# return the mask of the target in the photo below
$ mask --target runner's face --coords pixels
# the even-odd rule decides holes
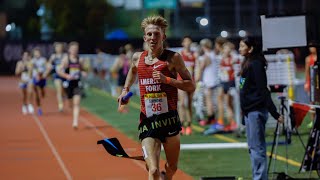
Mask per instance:
[[[161,28],[158,26],[150,24],[145,29],[144,41],[145,41],[150,49],[150,50],[161,49],[163,46],[163,40],[165,39],[165,35]]]
[[[70,45],[69,52],[71,55],[77,55],[78,53],[78,46],[76,45],[72,45],[71,47]]]
[[[185,48],[190,48],[191,44],[192,44],[192,40],[189,38],[184,38],[182,42],[182,46]]]
[[[22,56],[22,60],[27,61],[31,58],[29,58],[29,53],[28,52],[24,52]]]
[[[62,53],[63,51],[63,45],[61,44],[57,44],[55,47],[56,54],[57,53]]]
[[[249,50],[250,52],[250,48],[242,41],[240,41],[239,47],[239,51],[240,55],[245,56],[249,55],[250,54]]]
[[[317,50],[315,47],[310,47],[309,49],[310,53],[315,54],[316,54]]]
[[[33,54],[35,58],[40,58],[41,54],[39,50],[34,50],[34,54]]]
[[[224,46],[223,47],[223,53],[225,56],[229,56],[230,55],[232,50],[230,46],[226,45]]]

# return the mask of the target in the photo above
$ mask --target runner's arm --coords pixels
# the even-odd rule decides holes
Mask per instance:
[[[209,61],[208,57],[205,56],[204,58],[205,59],[199,62],[199,67],[197,71],[197,74],[195,76],[195,81],[198,82],[200,81],[203,74],[203,72],[206,66],[207,63],[208,65],[207,61]]]
[[[190,92],[194,92],[195,90],[195,85],[189,72],[185,65],[183,60],[180,54],[176,53],[173,54],[171,63],[172,62],[174,67],[179,74],[181,76],[182,80],[177,80],[172,78],[166,77],[162,74],[160,74],[160,81],[163,83],[170,84],[170,85],[175,87],[184,91]],[[154,73],[158,73],[158,71],[154,71]]]
[[[55,54],[52,54],[49,59],[48,61],[49,63],[53,63],[54,55]]]
[[[138,66],[138,61],[141,53],[134,53],[134,55],[133,55],[129,71],[127,75],[126,81],[124,87],[130,89],[130,88],[135,81],[137,76],[138,69],[137,64]]]
[[[138,65],[139,58],[141,54],[142,53],[135,52],[132,58],[132,59],[129,71],[128,72],[125,84],[121,94],[118,98],[118,100],[121,104],[122,102],[119,100],[129,92],[130,88],[135,81],[137,76],[138,69],[137,65]]]
[[[69,74],[65,73],[65,69],[67,68],[68,64],[68,58],[67,56],[63,58],[61,63],[58,67],[57,69],[58,71],[57,70],[58,75],[68,80],[72,79],[71,78],[71,76]]]
[[[114,73],[118,71],[119,67],[120,59],[122,57],[118,56],[110,69],[111,72]]]
[[[83,77],[87,77],[88,74],[85,68],[84,69],[85,65],[85,59],[81,58],[79,60],[81,67],[81,76]]]
[[[18,61],[16,66],[15,73],[16,75],[20,75],[21,73],[23,68],[22,67],[22,62],[20,61]]]
[[[44,74],[44,78],[47,78],[51,72],[52,68],[53,68],[52,64],[48,61],[46,63],[46,70]]]
[[[305,59],[305,76],[306,78],[304,86],[305,91],[308,92],[310,87],[310,81],[309,83],[310,77],[310,64],[309,66],[310,60],[308,55]]]

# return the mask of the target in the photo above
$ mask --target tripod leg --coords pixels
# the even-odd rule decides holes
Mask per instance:
[[[276,140],[278,135],[277,131],[278,133],[278,127],[279,129],[278,125],[279,127],[279,123],[277,123],[276,128],[274,132],[274,136],[271,150],[271,155],[270,153],[269,159],[268,170],[267,171],[269,175],[270,166],[272,162],[272,158],[274,150],[274,149],[276,142]]]
[[[286,150],[286,169],[285,173],[288,174],[288,149],[289,137],[287,131],[288,131],[290,130],[286,129],[285,138],[285,144],[286,148],[285,146]]]
[[[280,128],[278,127],[277,131],[276,134],[277,132],[276,137],[275,147],[274,154],[274,159],[273,157],[274,161],[272,169],[272,180],[273,178],[273,174],[274,176],[276,162],[277,156],[277,149],[279,140],[280,132]],[[279,123],[278,121],[277,126]]]
[[[303,146],[304,149],[306,149],[306,148],[305,144],[304,144],[300,134],[297,128],[294,128],[294,129],[298,136],[300,141]]]
[[[309,176],[310,177],[311,177],[311,173],[313,169],[315,159],[317,151],[317,147],[319,143],[319,137],[320,133],[319,135],[320,131],[318,129],[316,132],[316,138],[315,142],[313,146],[312,158],[310,167]]]

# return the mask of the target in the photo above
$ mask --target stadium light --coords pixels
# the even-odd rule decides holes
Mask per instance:
[[[8,32],[12,30],[12,28],[11,24],[7,24],[5,28],[6,32]]]
[[[225,31],[221,31],[220,35],[222,36],[220,37],[227,38],[229,34],[228,32],[224,30]]]
[[[200,21],[200,25],[202,26],[206,26],[210,23],[209,22],[207,18],[201,18]]]
[[[241,37],[245,37],[247,34],[248,33],[244,30],[240,30],[238,33],[239,36]]]
[[[36,13],[37,13],[38,16],[41,17],[45,14],[45,7],[42,3],[39,8]]]

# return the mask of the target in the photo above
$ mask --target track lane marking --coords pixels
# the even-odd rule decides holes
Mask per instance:
[[[71,180],[73,179],[69,171],[66,166],[61,157],[57,151],[57,150],[53,144],[47,132],[37,116],[36,115],[32,115],[32,116],[34,120],[38,126],[43,136],[50,148],[53,154],[58,162],[59,165],[63,172],[66,177],[67,180]]]

